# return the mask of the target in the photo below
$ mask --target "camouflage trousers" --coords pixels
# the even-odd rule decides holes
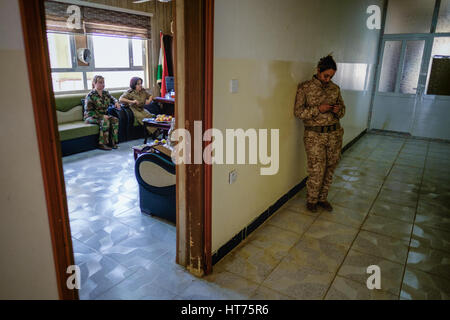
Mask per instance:
[[[327,199],[329,188],[332,182],[333,174],[340,159],[341,154],[342,142],[344,130],[341,128],[335,131],[327,133],[320,133],[313,131],[305,130],[304,139],[305,148],[307,156],[308,178],[306,185],[307,185],[307,202],[312,203],[316,203],[319,201],[324,201]]]
[[[114,145],[118,144],[118,134],[119,122],[118,118],[112,116],[104,115],[99,119],[93,117],[89,117],[85,119],[86,123],[94,124],[98,124],[100,126],[99,139],[99,144],[109,145],[108,144]],[[110,130],[112,133],[112,141],[110,141]]]

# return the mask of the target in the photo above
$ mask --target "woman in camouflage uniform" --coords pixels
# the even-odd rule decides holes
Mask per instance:
[[[98,148],[105,150],[109,150],[118,148],[118,134],[119,120],[115,117],[107,115],[107,109],[113,103],[117,109],[120,110],[120,106],[118,103],[117,99],[110,95],[108,91],[104,90],[105,85],[103,76],[97,75],[93,77],[92,86],[93,88],[90,93],[86,96],[84,109],[84,119],[86,123],[97,124],[100,126],[99,141]],[[112,137],[110,140],[110,131],[112,131]],[[107,145],[110,144],[111,148]]]
[[[294,110],[295,116],[303,120],[305,128],[304,137],[304,141],[307,158],[308,173],[307,188],[307,209],[316,213],[318,205],[329,211],[333,210],[332,206],[327,200],[328,191],[331,184],[334,171],[340,159],[344,129],[340,126],[339,119],[343,117],[345,113],[345,106],[338,86],[331,81],[337,69],[336,64],[331,54],[319,60],[317,68],[317,74],[310,80],[299,84],[297,92]]]
[[[129,105],[134,115],[134,117],[140,125],[143,125],[143,118],[149,118],[153,116],[144,106],[150,104],[153,98],[143,87],[142,83],[143,83],[142,79],[138,77],[133,77],[130,81],[130,88],[119,97],[119,102],[124,103]],[[153,128],[147,127],[151,135],[157,128]]]

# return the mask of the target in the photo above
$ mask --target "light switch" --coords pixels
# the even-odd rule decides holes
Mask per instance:
[[[232,79],[230,82],[230,89],[231,93],[238,93],[238,80],[236,79]]]
[[[229,184],[231,184],[235,182],[237,178],[237,172],[238,171],[234,170],[230,172],[229,175]]]

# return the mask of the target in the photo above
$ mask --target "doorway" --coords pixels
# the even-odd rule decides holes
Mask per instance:
[[[448,25],[450,1],[446,0],[438,0],[431,2],[400,0],[402,1],[388,1],[386,16],[383,28],[376,80],[376,86],[373,99],[370,129],[384,130],[404,133],[411,136],[450,140],[450,132],[446,122],[450,115],[450,90],[447,89],[449,80],[445,69],[448,63],[450,55],[450,25]]]
[[[21,16],[35,119],[52,241],[59,294],[61,299],[78,299],[78,292],[67,287],[68,267],[74,265],[73,248],[71,239],[67,203],[61,157],[61,149],[58,131],[55,102],[50,74],[50,64],[48,53],[44,15],[44,0],[31,2],[19,0]],[[175,67],[182,76],[178,78],[176,85],[177,98],[182,101],[175,107],[182,111],[183,123],[177,117],[177,127],[184,127],[187,122],[193,124],[196,120],[204,121],[206,130],[211,123],[212,99],[212,39],[214,2],[204,0],[190,1],[188,7],[183,0],[173,1],[178,17],[184,19],[180,27],[185,29],[186,42],[176,43],[178,57],[190,57],[186,62]],[[211,170],[210,166],[203,164],[199,165],[187,165],[177,168],[177,186],[181,183],[182,187],[177,189],[177,262],[196,275],[207,273],[211,270],[210,234]],[[191,126],[185,129],[192,130]],[[183,172],[180,176],[179,171]]]

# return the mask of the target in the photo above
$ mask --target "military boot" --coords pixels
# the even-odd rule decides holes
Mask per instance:
[[[306,206],[309,211],[313,212],[317,212],[317,203],[307,203],[307,205]]]
[[[329,202],[325,200],[326,201],[319,201],[317,204],[321,207],[325,209],[325,210],[330,212],[333,211],[333,208]]]

